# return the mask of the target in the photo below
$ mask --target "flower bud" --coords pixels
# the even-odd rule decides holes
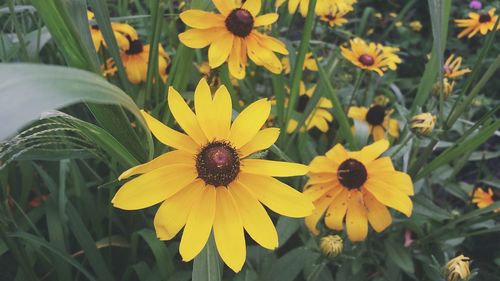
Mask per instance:
[[[447,281],[461,281],[468,280],[470,276],[470,272],[469,265],[470,258],[462,255],[461,255],[457,257],[456,257],[449,261],[446,265],[446,275]]]
[[[435,126],[436,120],[436,116],[435,116],[430,113],[422,113],[415,116],[411,119],[411,128],[415,129],[417,131],[421,134],[425,135],[429,135],[433,130]]]
[[[339,255],[342,252],[343,248],[343,241],[341,237],[337,235],[329,235],[322,238],[321,237],[320,244],[320,248],[323,254],[328,257],[335,257]]]

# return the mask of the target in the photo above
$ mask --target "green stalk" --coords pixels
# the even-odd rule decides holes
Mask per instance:
[[[153,93],[152,88],[154,84],[158,84],[162,81],[159,75],[159,71],[164,71],[158,69],[159,65],[158,63],[159,51],[159,44],[161,32],[163,25],[162,23],[163,21],[162,15],[165,10],[165,3],[160,0],[153,0],[149,2],[151,2],[150,9],[152,13],[152,20],[153,26],[151,31],[150,40],[150,45],[149,60],[148,64],[147,73],[146,88],[145,93],[147,97],[155,96],[159,93]]]

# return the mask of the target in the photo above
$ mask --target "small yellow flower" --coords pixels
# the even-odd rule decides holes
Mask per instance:
[[[367,70],[377,72],[381,77],[387,69],[397,70],[397,64],[401,63],[401,59],[395,54],[400,50],[397,48],[389,47],[374,43],[367,44],[366,42],[359,38],[350,40],[351,50],[341,46],[341,52],[344,57],[357,67]]]
[[[379,12],[375,13],[374,12],[374,17],[379,18],[377,19],[382,19],[383,17],[383,15]]]
[[[403,25],[402,21],[397,21],[395,24],[396,27],[402,27]]]
[[[315,60],[313,55],[312,52],[310,52],[306,54],[304,63],[303,68],[303,70],[308,69],[306,70],[314,71],[318,71],[318,67]],[[285,74],[289,74],[291,70],[290,62],[288,57],[283,57],[281,61],[283,68],[283,70]],[[322,59],[322,57],[318,57],[318,61]]]
[[[320,10],[327,6],[336,6],[337,9],[343,11],[353,11],[353,6],[358,0],[318,0],[316,4],[315,11],[316,15],[322,16]],[[288,0],[288,6],[288,10],[290,14],[295,14],[295,13],[299,7],[300,12],[303,17],[306,17],[308,12],[309,0]],[[283,3],[287,1],[287,0],[277,0],[275,3],[276,8],[279,8]]]
[[[188,26],[193,28],[179,34],[179,39],[185,45],[191,48],[203,48],[209,46],[208,53],[209,64],[212,69],[218,67],[227,61],[230,74],[239,79],[244,79],[248,56],[256,65],[264,67],[273,73],[278,74],[282,72],[282,64],[274,52],[288,56],[287,48],[281,41],[257,31],[255,28],[272,24],[277,21],[279,14],[273,13],[257,16],[261,10],[261,0],[246,0],[241,6],[233,1],[221,0],[211,0],[220,14],[213,13],[200,10],[188,10],[180,14],[181,20]]]
[[[425,135],[429,135],[433,130],[435,126],[436,120],[436,116],[431,114],[431,113],[426,112],[428,113],[422,113],[415,116],[411,119],[411,128],[415,129],[417,131],[421,134]]]
[[[412,181],[409,175],[395,170],[390,157],[379,157],[389,148],[389,142],[385,140],[380,140],[358,151],[348,152],[341,144],[337,144],[324,155],[315,157],[310,164],[309,180],[306,184],[304,192],[313,202],[316,208],[313,213],[305,219],[305,224],[312,233],[319,234],[317,224],[323,216],[326,227],[335,230],[342,230],[344,226],[344,217],[348,238],[352,241],[360,241],[365,239],[368,233],[368,222],[376,232],[380,232],[387,228],[392,222],[392,217],[387,207],[393,208],[409,217],[412,212],[413,204],[409,197],[414,194]]]
[[[454,258],[447,263],[446,268],[446,273],[447,281],[464,281],[469,279],[471,272],[470,274],[469,264],[470,258],[462,255],[461,255]]]
[[[321,97],[319,101],[316,106],[311,113],[307,118],[304,123],[305,129],[304,127],[300,128],[301,131],[308,130],[315,128],[319,129],[321,132],[325,133],[329,130],[329,125],[328,123],[333,121],[333,117],[329,110],[333,107],[331,102],[328,98]],[[305,84],[301,80],[300,87],[298,105],[297,111],[300,113],[303,113],[310,99],[313,95],[316,88],[316,86],[306,90]],[[292,133],[297,129],[298,123],[295,119],[290,119],[288,125],[287,129],[287,133]]]
[[[417,32],[420,32],[421,31],[423,27],[420,21],[416,20],[411,22],[410,21],[409,27],[410,25],[411,29]]]
[[[454,54],[451,54],[446,61],[443,67],[444,77],[447,78],[456,78],[461,76],[472,71],[468,68],[460,69],[462,62],[462,57],[458,56],[456,58]]]
[[[328,257],[332,258],[337,256],[342,252],[343,248],[343,240],[340,236],[336,235],[327,235],[329,236],[322,237],[320,240],[320,248],[323,254]]]
[[[488,187],[488,190],[478,187],[474,190],[473,195],[472,202],[476,204],[478,208],[483,208],[487,207],[495,202],[494,197],[495,195],[492,189]],[[495,212],[496,212],[500,211],[500,208],[495,210]]]
[[[113,32],[117,42],[118,47],[123,51],[128,50],[130,46],[130,42],[128,38],[131,40],[138,40],[138,35],[135,29],[131,26],[127,24],[120,23],[116,23],[112,22],[111,25]],[[102,34],[98,26],[94,24],[90,28],[91,37],[96,51],[99,51],[102,46],[106,47],[106,43]],[[94,15],[92,11],[87,11],[87,16],[89,20],[94,19]]]
[[[317,11],[316,13],[322,21],[327,21],[330,27],[337,26],[342,26],[349,21],[345,18],[346,14],[353,10],[351,5],[349,9],[340,9],[338,5],[337,5],[332,1],[323,1],[318,3]]]
[[[461,38],[467,35],[468,38],[471,38],[479,32],[480,34],[485,35],[490,31],[493,31],[493,29],[498,17],[495,13],[496,8],[492,8],[486,13],[482,13],[480,14],[472,12],[468,13],[469,19],[460,19],[454,20],[457,26],[465,29],[458,34],[457,38]],[[498,25],[497,30],[500,30],[500,25]]]
[[[348,115],[351,118],[368,123],[368,128],[370,133],[375,141],[380,140],[386,138],[386,131],[391,136],[395,138],[399,138],[399,124],[397,120],[389,117],[394,110],[389,110],[386,106],[377,104],[373,104],[370,108],[364,107],[359,107],[353,106],[349,108]]]
[[[396,18],[397,17],[397,13],[393,12],[389,13],[389,16],[393,18]]]
[[[253,240],[267,249],[275,249],[278,245],[278,235],[272,222],[262,204],[280,214],[291,217],[303,217],[311,214],[314,207],[308,198],[293,188],[274,178],[304,175],[308,172],[308,167],[300,164],[249,158],[251,154],[269,148],[279,137],[279,128],[268,128],[261,130],[271,111],[271,103],[265,99],[258,100],[247,107],[231,122],[233,114],[231,96],[223,85],[212,95],[208,83],[202,78],[196,88],[194,94],[195,113],[176,90],[170,86],[167,99],[170,111],[179,125],[186,133],[182,133],[163,124],[142,110],[142,114],[153,135],[162,143],[174,149],[144,164],[133,167],[120,174],[119,181],[135,175],[142,174],[125,183],[117,192],[112,201],[113,206],[125,210],[138,210],[162,203],[155,215],[154,226],[159,240],[171,240],[184,228],[180,242],[179,251],[184,261],[189,261],[197,257],[213,232],[217,250],[223,261],[235,272],[240,272],[246,258],[245,230]]]

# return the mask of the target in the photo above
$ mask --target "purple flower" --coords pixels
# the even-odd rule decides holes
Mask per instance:
[[[469,5],[470,8],[476,10],[480,10],[482,7],[482,3],[480,1],[476,0],[472,0]]]

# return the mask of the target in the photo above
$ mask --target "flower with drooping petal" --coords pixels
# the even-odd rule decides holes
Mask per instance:
[[[182,133],[170,128],[143,111],[141,112],[153,134],[160,142],[175,149],[144,164],[131,168],[120,175],[119,179],[122,180],[137,174],[143,174],[124,184],[118,191],[112,201],[115,207],[126,210],[138,210],[163,202],[155,215],[154,224],[158,238],[162,240],[171,240],[184,228],[179,248],[183,261],[190,261],[200,253],[213,231],[217,249],[224,262],[235,272],[240,271],[246,259],[246,247],[244,230],[260,245],[268,249],[275,249],[278,245],[278,238],[276,230],[263,205],[280,214],[291,217],[303,217],[311,214],[314,207],[308,198],[291,187],[274,178],[305,175],[308,171],[308,166],[300,164],[249,158],[251,154],[269,148],[279,137],[279,128],[268,128],[260,130],[270,114],[271,104],[265,99],[258,100],[247,107],[231,123],[232,111],[231,96],[223,85],[212,95],[206,80],[202,79],[194,91],[194,113],[178,92],[170,86],[168,94],[168,105],[173,116],[186,134]]]
[[[409,217],[412,212],[413,205],[410,196],[414,195],[412,180],[406,173],[396,171],[393,166],[392,161],[389,157],[379,157],[388,148],[390,143],[386,140],[381,140],[366,146],[361,151],[347,152],[342,145],[338,144],[328,151],[325,156],[316,156],[310,164],[310,178],[306,184],[304,193],[314,202],[315,208],[314,213],[304,220],[311,233],[318,234],[317,224],[323,216],[326,227],[335,230],[342,230],[344,226],[344,217],[348,238],[352,241],[360,241],[365,239],[368,234],[368,222],[376,232],[381,232],[391,224],[392,218],[387,207],[393,208]]]
[[[460,19],[454,20],[457,26],[464,28],[456,37],[461,38],[467,35],[469,39],[471,38],[479,32],[482,35],[486,35],[490,30],[492,32],[498,17],[495,13],[496,8],[492,8],[486,13],[482,13],[480,14],[472,12],[468,13],[469,19]],[[500,30],[500,23],[497,28],[497,30]]]
[[[447,263],[446,268],[446,273],[447,281],[464,281],[469,279],[471,273],[469,267],[470,258],[463,255],[461,255],[452,259]]]
[[[422,113],[415,116],[411,119],[410,125],[412,129],[414,129],[421,134],[425,135],[429,135],[433,130],[435,126],[436,120],[436,116],[428,112],[424,113]]]
[[[445,79],[446,78],[456,78],[468,73],[472,71],[468,68],[460,69],[462,62],[462,57],[458,56],[456,58],[454,54],[451,54],[446,61],[443,67],[443,71]]]
[[[278,74],[282,72],[282,66],[274,51],[287,56],[288,52],[283,42],[270,36],[258,32],[255,28],[273,24],[278,18],[277,12],[258,16],[261,9],[261,0],[247,0],[242,5],[226,0],[212,0],[220,14],[213,13],[200,10],[188,10],[180,14],[181,20],[192,29],[179,34],[180,41],[185,45],[191,48],[203,48],[210,45],[208,52],[209,63],[211,68],[218,67],[227,61],[230,73],[237,79],[244,79],[247,63],[247,55],[256,65],[264,67],[273,73]]]

